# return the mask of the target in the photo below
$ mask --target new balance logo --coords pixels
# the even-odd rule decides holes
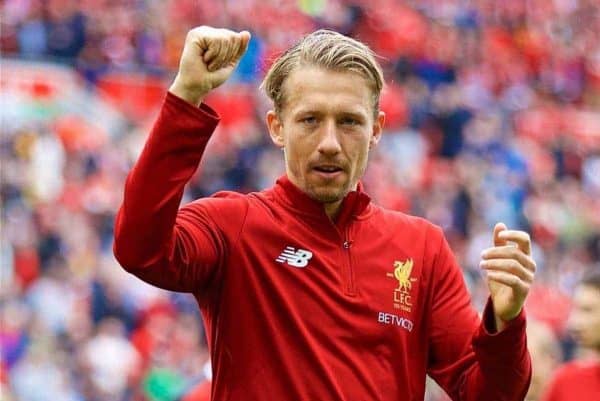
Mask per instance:
[[[302,268],[307,266],[309,260],[313,257],[313,253],[309,251],[301,249],[296,250],[292,246],[287,246],[284,250],[275,260],[280,263],[286,263],[294,267]]]

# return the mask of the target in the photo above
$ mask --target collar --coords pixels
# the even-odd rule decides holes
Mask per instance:
[[[276,182],[274,189],[276,199],[296,212],[306,216],[316,218],[322,221],[328,221],[329,219],[321,202],[315,200],[311,198],[303,191],[290,181],[287,175],[282,175]],[[343,226],[352,218],[356,219],[366,216],[370,209],[371,198],[364,192],[362,183],[360,181],[357,186],[357,190],[349,192],[343,200],[341,206],[340,211],[335,222],[336,226]]]

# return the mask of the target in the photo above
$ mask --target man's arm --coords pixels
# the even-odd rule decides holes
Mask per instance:
[[[228,30],[201,27],[192,30],[188,33],[182,54],[178,73],[167,95],[163,106],[139,159],[128,176],[125,187],[123,203],[117,215],[115,230],[114,252],[117,259],[125,269],[154,285],[176,291],[194,291],[200,289],[210,278],[224,251],[224,241],[211,215],[215,213],[215,205],[231,208],[231,203],[215,201],[210,205],[200,202],[178,211],[185,185],[196,170],[208,141],[218,122],[217,114],[200,102],[208,92],[222,84],[231,74],[247,47],[249,36],[248,32],[236,33]]]
[[[497,294],[498,288],[491,289],[491,295],[486,306],[481,321],[471,305],[461,271],[442,233],[438,232],[441,245],[435,256],[432,312],[430,336],[429,373],[455,401],[500,400],[522,400],[527,390],[531,374],[531,365],[526,346],[525,327],[525,317],[522,308],[522,300],[515,296],[516,302],[504,304],[506,293]],[[516,264],[504,261],[514,257],[514,253],[506,248],[492,251],[495,260],[503,260],[492,264],[501,266],[508,265],[516,271]],[[498,225],[494,232],[496,248],[504,246],[497,239],[500,230]],[[510,318],[497,313],[510,311]],[[514,232],[503,234],[508,236],[512,238]],[[499,320],[503,327],[496,327]]]

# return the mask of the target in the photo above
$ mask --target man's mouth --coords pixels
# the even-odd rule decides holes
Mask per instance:
[[[345,171],[342,167],[335,165],[321,164],[323,165],[317,165],[312,168],[314,173],[322,179],[331,180],[335,179],[341,175]]]
[[[343,170],[341,167],[333,165],[320,165],[314,167],[314,170],[324,173],[335,173]]]

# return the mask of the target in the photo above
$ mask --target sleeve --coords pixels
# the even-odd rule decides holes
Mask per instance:
[[[231,224],[241,223],[246,211],[243,203],[235,199],[206,198],[192,203],[178,211],[185,186],[196,170],[208,141],[218,122],[217,114],[204,104],[197,108],[172,94],[168,93],[156,122],[138,160],[126,180],[123,202],[116,218],[113,250],[116,258],[125,270],[153,285],[168,290],[186,292],[197,292],[208,286],[215,277],[215,271],[223,259],[226,252],[226,234],[213,217],[220,213],[229,215]]]
[[[472,305],[464,281],[462,273],[440,229],[436,233],[441,237],[439,250],[434,258],[433,277],[433,292],[429,346],[428,374],[447,392],[454,401],[469,401],[522,400],[526,394],[531,376],[531,366],[526,344],[524,312],[510,322],[502,332],[496,332],[492,303],[489,299],[481,321]]]

